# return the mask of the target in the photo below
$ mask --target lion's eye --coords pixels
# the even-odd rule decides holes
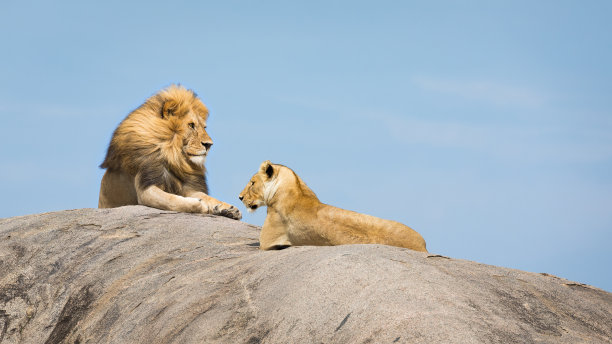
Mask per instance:
[[[195,129],[195,124],[192,122],[187,125],[192,129]]]

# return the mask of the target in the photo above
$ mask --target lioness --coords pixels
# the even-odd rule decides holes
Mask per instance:
[[[239,196],[249,212],[254,212],[259,206],[268,206],[267,215],[260,236],[260,248],[264,250],[280,249],[296,245],[307,245],[382,244],[402,247],[427,252],[425,242],[419,233],[400,223],[342,209],[321,203],[313,191],[289,167],[264,161],[257,172],[251,179]]]
[[[107,169],[102,179],[99,198],[99,208],[107,208],[140,204],[156,208],[182,212],[205,213],[220,215],[236,219],[241,219],[241,213],[236,207],[209,196],[205,173],[205,160],[213,143],[205,129],[209,111],[194,92],[177,85],[172,85],[146,100],[144,104],[132,112],[122,121],[114,132],[104,161],[100,167]]]

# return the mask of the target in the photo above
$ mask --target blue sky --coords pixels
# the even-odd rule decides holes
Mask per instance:
[[[612,62],[612,3],[608,1],[384,1],[140,2],[53,2],[10,1],[0,7],[0,114],[2,121],[0,140],[0,217],[97,206],[101,164],[112,131],[123,118],[149,96],[174,82],[196,90],[211,111],[208,130],[215,142],[207,164],[211,195],[239,206],[246,222],[262,225],[266,211],[248,215],[236,197],[264,159],[292,167],[326,203],[402,222],[421,232],[433,253],[535,272],[545,272],[612,291]]]

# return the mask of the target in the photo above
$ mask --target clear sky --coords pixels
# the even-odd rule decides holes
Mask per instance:
[[[0,3],[0,134],[0,217],[97,206],[102,161],[112,132],[121,120],[149,96],[174,82],[195,90],[210,108],[209,132],[215,142],[207,163],[210,195],[238,206],[244,212],[244,221],[261,226],[266,209],[248,215],[236,196],[265,159],[292,167],[325,203],[402,222],[421,232],[433,253],[535,272],[545,272],[612,291],[612,2],[608,1],[154,1],[37,1],[23,0]]]

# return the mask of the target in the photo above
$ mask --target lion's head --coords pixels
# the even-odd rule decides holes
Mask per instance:
[[[159,124],[164,123],[173,133],[173,137],[169,138],[169,146],[166,153],[166,157],[172,157],[177,160],[172,162],[177,165],[181,164],[180,160],[188,161],[198,166],[204,166],[205,159],[213,143],[206,131],[206,121],[208,117],[208,110],[193,92],[177,86],[167,89],[158,95],[164,98],[161,108],[161,120]],[[179,147],[184,155],[173,157],[179,151]]]
[[[105,160],[100,167],[112,170],[121,170],[134,175],[140,174],[140,186],[156,185],[168,192],[177,193],[184,183],[191,184],[207,192],[204,163],[207,155],[213,143],[206,130],[206,123],[208,116],[208,110],[194,92],[178,85],[172,85],[146,100],[144,104],[128,115],[120,124],[114,133]]]

